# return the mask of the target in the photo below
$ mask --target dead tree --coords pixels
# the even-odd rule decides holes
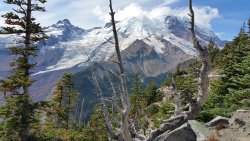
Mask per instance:
[[[165,121],[164,122],[160,127],[152,132],[151,133],[147,139],[148,140],[150,141],[154,139],[163,133],[170,130],[173,130],[177,128],[188,121],[188,120],[192,120],[196,118],[201,110],[201,108],[207,100],[208,98],[208,94],[209,80],[208,73],[210,69],[210,65],[211,63],[209,53],[206,47],[202,47],[200,43],[195,34],[195,17],[192,5],[192,0],[189,0],[189,8],[190,12],[189,16],[191,17],[190,25],[191,25],[190,29],[192,40],[194,47],[198,52],[199,57],[202,64],[202,65],[199,72],[198,87],[198,93],[194,95],[197,97],[193,98],[193,94],[190,93],[185,91],[181,91],[181,93],[184,97],[187,102],[189,102],[189,106],[188,111],[184,112],[183,112],[178,116],[173,117]]]
[[[102,107],[103,115],[105,120],[105,124],[112,139],[122,141],[132,141],[131,135],[130,133],[129,114],[131,107],[131,106],[127,89],[126,78],[126,77],[122,61],[120,50],[118,36],[116,26],[115,17],[114,19],[115,13],[112,7],[112,0],[109,0],[110,4],[109,5],[110,9],[111,21],[113,29],[113,33],[115,48],[118,61],[117,63],[119,68],[120,77],[121,85],[121,89],[120,94],[117,94],[118,92],[114,87],[112,82],[110,81],[114,95],[114,97],[107,99],[106,99],[102,97]],[[114,129],[111,122],[105,103],[105,101],[108,101],[112,103],[118,113],[120,118],[118,120],[119,124],[119,128],[118,129]],[[117,101],[116,95],[120,95],[120,99],[118,100]],[[95,86],[99,85],[96,81]],[[99,93],[101,93],[100,88],[99,86]]]

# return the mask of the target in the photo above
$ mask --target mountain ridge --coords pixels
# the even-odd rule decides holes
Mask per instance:
[[[103,27],[98,27],[86,30],[73,25],[66,19],[59,21],[55,24],[46,28],[46,32],[49,38],[46,42],[46,46],[41,45],[41,43],[38,44],[40,49],[37,55],[38,56],[32,60],[37,63],[37,65],[33,72],[32,77],[37,80],[37,85],[33,86],[32,90],[34,93],[35,100],[41,100],[47,97],[53,90],[54,85],[62,73],[67,72],[77,73],[97,63],[111,62],[116,59],[115,51],[113,43],[113,34],[111,25],[108,23]],[[143,74],[145,78],[148,77],[154,77],[166,73],[175,68],[176,65],[185,61],[193,57],[196,53],[195,49],[194,49],[188,32],[187,19],[182,19],[178,17],[164,17],[163,19],[154,21],[148,18],[133,18],[128,21],[117,21],[117,26],[121,52],[124,60],[124,65],[127,72]],[[0,40],[1,38],[0,56],[5,58],[4,63],[0,63],[0,68],[6,68],[6,65],[10,63],[14,56],[7,55],[7,49],[14,41],[18,37],[7,38],[0,34]],[[207,44],[209,42],[204,39],[208,39],[212,38],[217,39],[219,38],[214,34],[206,34],[211,32],[207,31],[202,32],[202,28],[196,31],[199,38],[203,44]],[[10,73],[10,68],[1,70],[3,77]],[[183,34],[184,38],[182,39],[176,35]],[[41,87],[42,91],[36,91]],[[174,23],[179,23],[177,27]],[[217,43],[222,43],[219,39]],[[104,74],[103,70],[99,71]]]
[[[165,47],[158,47],[163,46],[156,38],[161,38],[168,41],[173,45],[181,49],[186,53],[190,55],[195,55],[195,50],[192,46],[191,39],[188,29],[188,23],[187,19],[182,19],[178,17],[169,16],[161,21],[153,21],[147,18],[132,18],[127,21],[117,21],[117,27],[120,43],[121,50],[125,49],[137,39],[141,40],[152,39],[146,43],[151,46],[155,46],[155,48],[158,53],[162,53]],[[43,73],[47,71],[50,71],[69,68],[75,66],[86,66],[90,63],[94,61],[106,60],[107,61],[112,57],[115,51],[112,46],[113,38],[112,29],[108,23],[103,27],[99,28],[95,28],[88,30],[84,30],[84,33],[77,34],[66,43],[64,39],[58,42],[59,46],[66,49],[62,60],[58,61],[57,65],[51,66],[44,70],[39,73]],[[215,40],[218,45],[222,46],[223,42],[213,33],[210,31],[203,30],[197,27],[197,33],[199,38],[205,46],[208,42],[207,39]],[[71,46],[71,49],[66,47]],[[72,24],[68,24],[66,21],[66,24],[70,25]],[[59,21],[60,25],[62,23]]]

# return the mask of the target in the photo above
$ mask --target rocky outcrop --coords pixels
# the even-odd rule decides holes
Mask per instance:
[[[193,120],[190,120],[185,124],[173,131],[169,132],[167,132],[156,138],[154,141],[206,141],[210,133],[210,131],[203,125],[197,121]]]
[[[164,47],[164,52],[160,53],[157,52],[156,49],[148,44],[143,40],[137,40],[132,43],[129,47],[122,51],[122,57],[124,64],[125,70],[137,73],[142,73],[148,76],[156,76],[160,74],[164,73],[173,69],[180,63],[182,63],[187,60],[192,58],[192,56],[185,54],[182,50],[177,48],[167,41],[163,39],[158,39],[166,43]]]
[[[250,110],[236,110],[238,111],[234,112],[232,117],[229,122],[230,122],[232,128],[240,128],[246,126],[250,126]]]
[[[222,124],[226,126],[227,125],[229,125],[229,118],[224,117],[220,116],[218,116],[212,120],[204,125],[207,127],[216,127],[218,125]]]
[[[187,122],[180,127],[175,130],[171,131],[168,131],[164,133],[155,139],[154,141],[250,141],[250,110],[239,110],[235,112],[234,112],[231,119],[224,117],[218,116],[214,119],[204,125],[201,123],[197,121],[193,120]]]
[[[230,124],[228,127],[219,131],[220,137],[219,136],[219,141],[249,141],[250,139],[250,110],[239,110],[235,112],[234,111],[232,118],[229,120]]]

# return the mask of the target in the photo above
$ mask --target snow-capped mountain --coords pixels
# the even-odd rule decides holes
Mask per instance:
[[[74,26],[67,20],[63,20],[52,26],[47,28],[47,31],[51,38],[48,41],[47,45],[52,46],[51,48],[59,47],[64,50],[63,54],[61,58],[56,64],[48,66],[47,68],[38,72],[38,74],[47,72],[52,71],[71,68],[75,66],[88,66],[91,62],[98,61],[106,61],[111,60],[113,56],[115,51],[112,44],[113,38],[112,28],[109,23],[101,28],[96,28],[89,30],[84,30]],[[188,19],[172,16],[168,16],[161,20],[153,20],[146,17],[138,18],[131,18],[127,20],[117,22],[117,28],[119,36],[120,42],[121,50],[124,50],[130,46],[135,40],[140,40],[144,41],[147,45],[151,46],[156,52],[163,55],[166,48],[166,46],[163,41],[167,41],[170,46],[177,47],[186,53],[186,54],[193,55],[195,54],[195,50],[191,42],[190,34],[188,29],[189,25]],[[215,41],[219,46],[222,46],[222,42],[220,40],[212,31],[196,26],[196,32],[199,38],[204,45],[207,44],[210,39]]]
[[[73,40],[81,37],[87,32],[84,29],[77,27],[71,24],[69,20],[67,19],[63,19],[65,20],[61,20],[51,26],[47,27],[45,30],[46,34],[50,37],[49,38],[47,42],[47,45],[52,46],[58,44],[59,42],[63,42]]]
[[[172,16],[168,16],[161,19],[150,19],[146,17],[132,18],[122,21],[116,22],[122,54],[126,71],[133,73],[140,73],[146,76],[156,76],[174,69],[177,64],[185,61],[193,57],[196,53],[192,43],[189,31],[189,23],[188,19]],[[111,62],[116,59],[115,50],[113,43],[113,34],[111,24],[107,23],[104,27],[98,27],[88,30],[82,29],[71,24],[69,20],[65,19],[60,21],[53,25],[46,28],[46,33],[49,37],[44,47],[40,42],[40,50],[37,57],[33,60],[38,64],[33,75],[37,81],[34,86],[37,94],[37,100],[44,99],[51,91],[55,82],[59,79],[61,74],[66,71],[70,71],[76,73],[87,68],[93,64],[100,63],[107,61]],[[17,37],[2,35],[0,35],[0,57],[4,59],[4,63],[0,63],[0,73],[5,75],[8,70],[6,67],[13,57],[7,54],[7,49],[14,41]],[[219,47],[223,46],[223,42],[210,30],[202,27],[196,26],[196,33],[201,43],[205,45],[211,40],[215,41]]]

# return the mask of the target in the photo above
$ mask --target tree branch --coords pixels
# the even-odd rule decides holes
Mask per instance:
[[[209,54],[207,48],[203,48],[200,44],[195,34],[195,19],[194,12],[192,6],[192,0],[189,0],[189,8],[191,20],[190,25],[191,25],[190,30],[192,37],[193,45],[194,43],[194,48],[197,49],[199,55],[202,63],[202,65],[200,69],[198,83],[198,91],[197,100],[193,99],[192,94],[189,93],[184,91],[180,92],[184,95],[185,100],[189,102],[189,110],[188,112],[184,112],[180,115],[176,117],[164,121],[165,123],[160,126],[161,127],[157,129],[152,132],[151,133],[148,139],[150,141],[156,138],[156,137],[169,130],[171,131],[177,128],[188,121],[189,120],[195,119],[198,115],[204,103],[207,101],[208,95],[209,80],[208,73],[210,69],[210,65],[211,63]]]

